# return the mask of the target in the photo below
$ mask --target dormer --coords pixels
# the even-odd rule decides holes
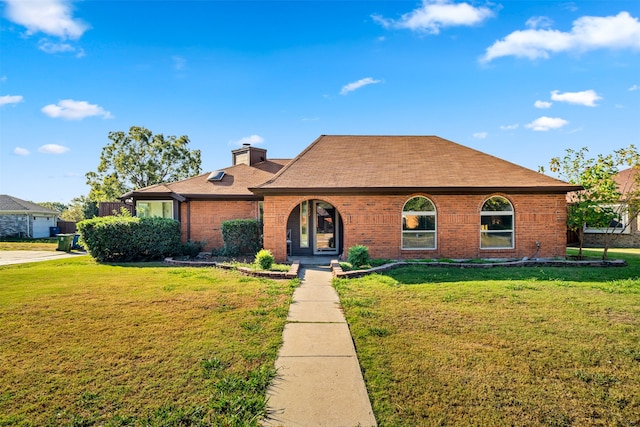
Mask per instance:
[[[267,150],[265,149],[254,147],[249,143],[245,143],[240,149],[232,150],[232,165],[244,164],[252,166],[267,159]]]

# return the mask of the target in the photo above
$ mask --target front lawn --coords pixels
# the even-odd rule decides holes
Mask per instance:
[[[187,268],[165,267],[160,264],[100,265],[87,256],[46,262],[0,267],[0,426],[88,425],[121,426],[225,425],[232,426],[257,425],[265,409],[265,390],[274,374],[274,363],[281,340],[290,300],[296,281],[278,281],[245,277],[233,272],[210,268]]]
[[[621,268],[547,267],[473,269],[415,266],[402,267],[380,275],[335,281],[355,343],[376,418],[381,426],[496,425],[559,426],[607,425],[640,425],[640,256],[639,250],[610,250],[610,258],[625,258],[629,265]],[[586,255],[598,256],[598,252],[586,250]]]

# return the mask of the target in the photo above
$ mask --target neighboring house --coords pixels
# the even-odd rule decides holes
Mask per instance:
[[[233,167],[178,182],[149,187],[124,195],[133,199],[139,216],[149,215],[175,218],[181,222],[183,239],[206,240],[206,248],[222,246],[220,227],[221,221],[237,218],[257,218],[263,221],[264,247],[271,250],[278,261],[285,261],[288,255],[342,255],[349,247],[359,244],[368,246],[372,257],[396,259],[427,258],[507,258],[564,256],[566,248],[566,193],[581,188],[435,136],[321,136],[293,160],[266,160],[266,150],[248,146],[233,151]]]
[[[604,243],[605,233],[614,233],[619,234],[609,243],[616,247],[640,247],[640,228],[638,222],[638,218],[634,212],[629,212],[625,209],[621,209],[619,204],[612,207],[621,213],[620,221],[613,221],[609,229],[589,227],[587,224],[585,230],[583,247],[603,247]],[[636,192],[636,174],[639,172],[634,168],[628,168],[615,175],[614,179],[618,186],[618,190],[622,195],[621,203],[626,203],[630,194]]]
[[[50,237],[50,233],[51,227],[56,227],[59,212],[54,210],[49,209],[35,203],[7,195],[0,195],[0,237],[12,237],[43,238]]]

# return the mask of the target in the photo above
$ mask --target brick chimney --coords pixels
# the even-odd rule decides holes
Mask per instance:
[[[232,151],[232,165],[244,164],[252,166],[267,159],[267,150],[265,149],[254,147],[248,143],[244,143],[242,147],[238,149]]]

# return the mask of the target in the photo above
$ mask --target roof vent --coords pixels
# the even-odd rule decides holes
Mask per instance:
[[[221,181],[225,174],[225,172],[223,171],[213,171],[215,172],[211,172],[211,173],[207,179],[207,180],[212,182],[215,181]]]

